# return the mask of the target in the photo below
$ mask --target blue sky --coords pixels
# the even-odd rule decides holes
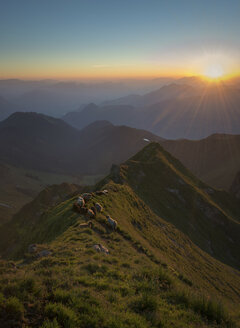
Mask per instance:
[[[202,56],[207,63],[212,56],[212,60],[228,61],[229,69],[236,70],[240,60],[240,18],[240,1],[213,0],[209,1],[163,0],[130,0],[126,1],[106,0],[40,0],[0,0],[0,74],[5,77],[18,76],[70,77],[93,76],[119,76],[122,71],[132,76],[150,75],[154,73],[154,66],[157,73],[165,75],[169,72],[170,76],[174,72],[189,72],[200,69]]]

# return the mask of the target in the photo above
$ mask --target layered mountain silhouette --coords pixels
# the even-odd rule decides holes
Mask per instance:
[[[182,99],[194,95],[198,95],[199,92],[190,85],[178,83],[174,83],[164,86],[159,89],[145,94],[141,96],[139,95],[132,95],[111,101],[105,104],[112,105],[125,105],[140,106],[140,107],[153,105],[160,102],[173,99]]]
[[[176,157],[195,174],[209,184],[221,188],[229,189],[235,175],[239,169],[240,161],[240,140],[239,135],[214,135],[202,140],[195,141],[187,140],[165,140],[147,131],[123,126],[115,126],[107,121],[99,121],[91,124],[79,131],[61,120],[40,114],[32,113],[15,113],[0,124],[0,146],[1,160],[14,166],[48,171],[48,172],[86,175],[107,174],[112,164],[119,164],[141,149],[150,141],[156,141],[161,143],[163,147]]]
[[[162,139],[146,131],[134,129],[126,127],[116,127],[108,122],[98,122],[91,125],[81,131],[73,128],[62,120],[35,113],[15,113],[4,121],[0,123],[0,146],[1,160],[17,166],[54,172],[66,172],[74,174],[93,174],[106,172],[114,162],[118,163],[132,155],[143,147],[146,143],[145,139],[158,141]]]
[[[81,128],[95,120],[108,120],[114,124],[124,124],[134,127],[148,130],[167,139],[187,138],[192,139],[198,139],[206,137],[214,133],[230,133],[235,134],[240,133],[240,92],[238,88],[231,87],[221,84],[204,84],[204,87],[199,88],[195,88],[191,86],[174,84],[165,86],[158,90],[142,96],[132,97],[116,101],[116,105],[112,104],[101,106],[92,105],[81,111],[66,114],[63,118],[65,121],[77,128]]]
[[[160,87],[174,79],[169,78],[159,78],[161,79],[147,80],[137,80],[127,79],[119,81],[98,81],[86,82],[53,80],[49,79],[35,81],[15,79],[0,80],[0,95],[11,102],[16,103],[19,107],[23,107],[27,111],[33,111],[56,117],[60,117],[71,110],[77,109],[81,105],[91,102],[100,103],[109,99],[122,97],[134,92],[139,92],[142,94]]]

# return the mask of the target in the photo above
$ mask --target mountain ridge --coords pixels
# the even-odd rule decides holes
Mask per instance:
[[[181,214],[186,205],[181,198],[188,196],[187,211],[191,214],[192,201],[197,195],[202,197],[201,209],[196,207],[196,233],[204,237],[201,232],[203,228],[211,229],[211,222],[207,222],[201,214],[204,203],[211,209],[216,201],[221,208],[221,201],[216,190],[211,189],[195,177],[157,143],[152,143],[117,168],[113,166],[112,173],[91,189],[74,189],[74,195],[70,195],[49,207],[48,203],[52,199],[40,196],[40,203],[35,207],[34,202],[25,207],[20,215],[7,225],[11,234],[1,231],[1,252],[3,251],[4,241],[15,244],[14,249],[8,248],[10,258],[14,262],[1,262],[4,280],[8,276],[7,284],[0,280],[1,289],[4,294],[3,298],[8,305],[9,292],[26,304],[29,296],[35,304],[34,310],[24,306],[24,316],[29,326],[41,326],[46,318],[61,323],[61,310],[70,311],[72,317],[66,314],[65,320],[72,328],[78,324],[104,328],[112,327],[107,320],[111,319],[115,326],[144,328],[157,327],[199,327],[238,327],[212,299],[217,299],[224,303],[237,321],[237,315],[240,291],[240,276],[238,271],[214,258],[217,254],[226,256],[226,249],[216,247],[214,236],[227,227],[221,227],[221,217],[214,217],[215,228],[212,237],[214,255],[204,251],[193,243],[187,234],[177,227],[177,221],[169,223],[170,211],[175,211],[175,217],[188,223],[189,218]],[[91,219],[93,228],[85,227],[89,219],[73,210],[73,205],[79,195],[86,191],[92,193],[92,199],[86,204],[90,208],[95,201],[103,205],[103,212]],[[85,292],[88,296],[85,300],[85,305],[89,304],[89,296],[94,304],[96,325],[86,310],[80,311],[75,299],[82,300]],[[116,219],[118,224],[117,229],[113,230],[108,226],[105,216],[107,214]],[[37,274],[40,291],[35,295],[35,285],[30,284],[29,280],[35,280]],[[103,245],[108,251],[107,255],[95,250],[95,245]],[[98,311],[97,300],[109,316],[101,316]],[[239,251],[231,249],[231,253],[238,263]],[[33,287],[26,287],[21,276],[28,272],[25,283]],[[7,269],[8,263],[16,264],[16,269]],[[236,228],[236,222],[226,217],[226,220]],[[103,188],[108,190],[107,194],[96,193]],[[29,288],[28,295],[24,292],[18,294],[18,290],[24,290]],[[231,233],[234,240],[234,245],[237,249],[238,242]],[[232,261],[228,253],[225,262]],[[58,189],[56,185],[52,190],[57,194]],[[125,316],[131,315],[132,321]],[[30,249],[30,244],[34,246],[34,250]],[[113,295],[118,299],[114,303]],[[40,213],[36,217],[35,210]],[[18,322],[23,320],[20,315]],[[108,298],[110,290],[112,297]],[[157,198],[158,206],[154,203]],[[26,216],[29,210],[31,215]],[[224,239],[223,245],[228,242]],[[172,191],[178,189],[179,193]]]

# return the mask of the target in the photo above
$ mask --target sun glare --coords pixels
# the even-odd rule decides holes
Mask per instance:
[[[223,77],[224,73],[223,68],[219,65],[211,65],[210,67],[209,65],[205,71],[205,74],[204,74],[207,78],[212,79],[218,79],[222,77]]]

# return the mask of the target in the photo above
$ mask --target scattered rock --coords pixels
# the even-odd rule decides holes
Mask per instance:
[[[183,198],[178,189],[168,188],[166,188],[167,191],[176,195],[179,199],[180,200],[183,202],[185,202],[184,198]]]
[[[40,251],[38,254],[37,253],[38,257],[42,258],[40,257],[46,257],[52,254],[52,252],[48,250],[44,250]]]
[[[179,177],[178,181],[181,185],[185,185],[186,184],[184,180],[180,178]]]
[[[208,194],[213,194],[214,192],[214,190],[212,188],[208,187],[209,188],[205,188],[204,191]]]
[[[28,252],[31,253],[35,253],[37,250],[37,245],[35,244],[30,244],[28,247]]]

